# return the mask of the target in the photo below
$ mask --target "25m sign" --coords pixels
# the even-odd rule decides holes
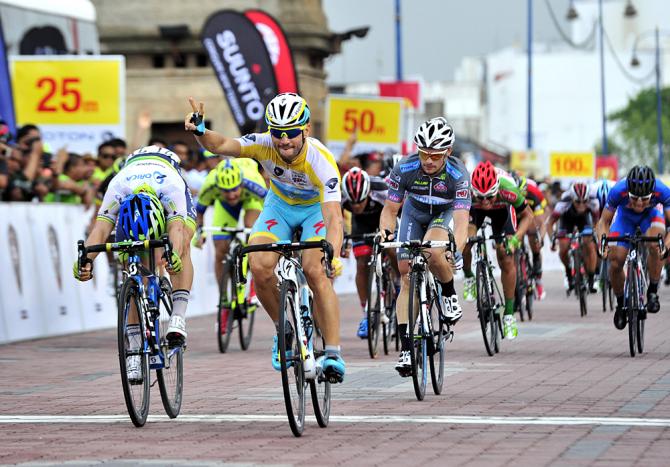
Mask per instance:
[[[26,57],[15,57],[11,63],[11,73],[17,124],[22,125],[27,123],[67,125],[96,124],[118,124],[121,120],[122,107],[120,86],[123,81],[121,74],[123,68],[118,60],[111,60],[100,57],[85,58],[77,57],[66,58]]]

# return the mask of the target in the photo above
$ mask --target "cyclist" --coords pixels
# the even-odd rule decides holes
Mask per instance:
[[[594,219],[597,219],[599,215],[597,198],[591,195],[587,183],[576,181],[570,186],[569,190],[563,193],[560,200],[555,206],[551,216],[547,221],[547,230],[550,238],[554,239],[554,224],[559,223],[555,238],[559,238],[559,256],[564,266],[566,287],[569,294],[574,288],[574,279],[571,274],[568,253],[570,245],[567,236],[572,233],[575,228],[584,235],[589,235],[593,233]],[[589,292],[595,294],[594,279],[597,263],[597,257],[595,244],[592,238],[586,237],[581,239],[585,268],[587,272]],[[552,241],[551,251],[556,251],[556,244]]]
[[[206,149],[216,154],[256,159],[271,177],[271,184],[260,216],[254,225],[250,240],[251,245],[291,240],[295,230],[301,227],[303,240],[328,239],[334,250],[333,268],[338,276],[343,266],[339,257],[342,244],[343,224],[341,207],[340,176],[334,157],[319,140],[310,137],[310,110],[303,98],[293,93],[283,93],[274,97],[266,107],[265,119],[270,132],[249,134],[239,138],[229,138],[205,128],[202,103],[197,107],[193,99],[189,98],[193,112],[186,116],[185,129],[194,133],[199,143]],[[321,252],[317,250],[305,250],[302,255],[302,265],[310,287],[315,293],[315,316],[319,323],[325,340],[325,356],[318,362],[328,378],[342,381],[345,373],[345,363],[341,356],[339,325],[339,304],[331,282],[324,272]],[[273,271],[278,262],[278,254],[271,252],[257,252],[250,255],[250,265],[258,297],[278,329],[279,300],[276,276]],[[272,357],[273,368],[280,370],[277,336],[275,336]]]
[[[342,208],[352,213],[352,235],[374,233],[378,228],[380,215],[387,197],[388,188],[385,182],[381,177],[369,176],[367,172],[356,167],[347,170],[342,179]],[[367,302],[368,270],[372,249],[370,243],[363,240],[353,242],[353,252],[357,262],[356,279],[356,286],[361,306],[363,310],[363,317],[360,322],[357,334],[362,340],[368,337],[368,325],[365,307]],[[397,264],[395,254],[391,254],[391,264]]]
[[[474,236],[486,218],[490,218],[492,231],[495,236],[505,235],[504,240],[497,242],[496,253],[498,264],[501,270],[501,278],[505,300],[505,307],[503,319],[503,332],[505,337],[511,340],[517,338],[518,330],[514,313],[516,277],[516,267],[513,254],[514,250],[520,246],[521,240],[533,222],[533,214],[523,194],[516,185],[511,176],[504,171],[493,166],[490,161],[478,163],[472,174],[472,191],[473,203],[470,214],[469,236]],[[471,287],[471,297],[476,297],[476,286],[471,268],[471,245],[467,245],[464,252],[464,274],[467,280],[463,288]]]
[[[243,160],[224,159],[208,174],[201,188],[196,206],[197,218],[197,226],[195,240],[195,246],[200,247],[204,240],[202,229],[204,221],[204,215],[208,206],[214,205],[213,227],[222,228],[236,228],[243,210],[244,212],[244,227],[252,227],[263,207],[263,200],[267,192],[265,181],[258,171],[257,165],[253,160],[249,160],[250,164],[245,164]],[[223,272],[223,260],[229,251],[231,234],[221,232],[213,235],[215,254],[215,272],[218,284],[222,284]]]
[[[660,180],[656,178],[652,169],[647,166],[637,165],[630,170],[625,180],[621,180],[610,190],[605,208],[597,225],[597,239],[609,232],[609,236],[620,236],[634,233],[638,226],[645,236],[663,235],[666,248],[670,243],[670,234],[666,228],[670,223],[670,189]],[[621,331],[626,325],[626,317],[624,311],[624,289],[625,275],[623,269],[627,254],[628,244],[621,241],[617,246],[610,247],[605,253],[610,262],[609,267],[609,277],[617,302],[614,318],[614,326]],[[660,251],[655,247],[650,247],[647,261],[649,276],[649,283],[647,291],[647,311],[654,313],[659,311],[658,285],[662,267]]]
[[[602,179],[591,184],[589,188],[591,198],[595,198],[598,202],[598,210],[599,216],[603,212],[606,204],[607,198],[611,189],[615,184],[615,182],[606,179]],[[597,219],[595,219],[595,223],[597,223]]]
[[[110,183],[105,195],[95,223],[85,243],[86,245],[104,243],[116,226],[116,241],[152,239],[159,238],[166,229],[173,247],[172,256],[167,259],[167,267],[173,286],[173,311],[167,331],[167,338],[173,346],[183,345],[187,336],[185,318],[193,276],[193,268],[190,255],[190,244],[195,228],[195,210],[192,205],[189,189],[177,170],[179,162],[178,157],[172,151],[154,146],[142,147],[129,155],[123,168]],[[76,279],[85,282],[93,277],[93,261],[98,253],[89,253],[87,263],[81,270],[76,260],[73,272]],[[129,356],[128,373],[134,377],[139,374],[139,356]],[[131,331],[139,332],[139,326]]]
[[[395,165],[388,177],[388,197],[380,217],[379,229],[385,239],[391,239],[396,226],[396,218],[402,206],[402,211],[398,234],[398,241],[417,239],[442,241],[448,240],[449,224],[452,218],[458,258],[450,258],[455,263],[460,262],[460,254],[467,239],[467,217],[471,202],[469,189],[470,183],[468,171],[461,161],[452,155],[454,140],[454,131],[445,118],[438,116],[419,125],[413,140],[418,148],[418,153],[410,156]],[[401,277],[401,287],[396,303],[396,309],[402,348],[395,369],[404,377],[411,376],[411,344],[408,333],[409,269],[409,251],[401,248],[398,252],[398,264]],[[460,319],[462,312],[454,286],[453,267],[444,254],[444,249],[430,249],[427,254],[428,264],[441,285],[445,318],[453,323]]]

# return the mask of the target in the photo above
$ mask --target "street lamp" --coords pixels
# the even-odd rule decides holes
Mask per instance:
[[[656,111],[657,123],[658,164],[658,173],[662,175],[664,166],[663,147],[662,116],[661,81],[660,45],[659,37],[661,32],[657,27],[652,31],[648,31],[640,34],[636,37],[633,48],[633,53],[631,61],[631,66],[636,67],[641,65],[637,55],[637,49],[639,41],[644,38],[650,36],[653,32],[655,39],[655,45],[654,49],[655,55],[655,65],[656,87],[657,107]],[[670,35],[670,32],[663,31],[664,35]]]
[[[598,18],[599,40],[600,71],[601,91],[601,109],[602,131],[602,154],[608,154],[608,147],[606,123],[606,107],[605,84],[604,59],[604,42],[603,21],[602,4],[603,0],[598,0]],[[624,13],[624,18],[631,18],[636,16],[637,12],[631,0],[628,0]],[[573,0],[571,0],[569,9],[566,18],[571,21],[577,19],[579,15],[573,4]]]

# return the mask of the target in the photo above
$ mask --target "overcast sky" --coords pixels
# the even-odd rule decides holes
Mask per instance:
[[[452,81],[454,71],[464,56],[478,56],[514,45],[520,45],[525,49],[527,30],[527,0],[401,0],[403,54],[403,71],[406,78],[421,75],[426,81],[443,80]],[[394,11],[395,0],[322,0],[331,31],[340,32],[363,26],[371,26],[370,33],[363,39],[354,38],[343,44],[342,54],[329,59],[327,63],[328,83],[332,85],[374,81],[395,76],[395,34]],[[559,40],[559,35],[551,20],[545,2],[549,1],[564,30],[569,30],[564,17],[570,4],[568,0],[534,0],[534,39],[538,42]]]

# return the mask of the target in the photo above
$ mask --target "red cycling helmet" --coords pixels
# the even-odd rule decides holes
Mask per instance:
[[[489,160],[485,162],[480,162],[475,168],[472,174],[471,184],[472,190],[474,195],[480,197],[489,197],[497,194],[499,186],[499,179],[495,168]]]
[[[345,173],[342,180],[342,187],[345,197],[355,204],[360,203],[368,197],[370,190],[370,177],[365,171],[355,166]]]
[[[570,192],[573,201],[584,201],[588,200],[589,196],[589,190],[587,184],[583,182],[575,182],[571,185]]]

